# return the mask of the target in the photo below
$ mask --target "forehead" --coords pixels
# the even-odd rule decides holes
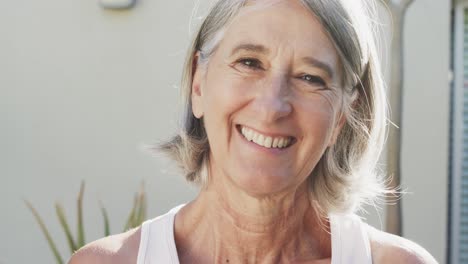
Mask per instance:
[[[296,56],[312,56],[336,65],[338,60],[335,48],[322,25],[313,13],[298,0],[251,0],[245,5],[227,27],[220,44],[226,48],[234,46],[240,43],[252,42],[266,46],[272,49],[281,49],[286,52],[292,53]]]

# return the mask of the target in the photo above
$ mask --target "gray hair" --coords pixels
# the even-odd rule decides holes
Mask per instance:
[[[386,132],[387,109],[384,85],[374,36],[375,28],[370,18],[375,14],[376,10],[371,0],[301,0],[304,6],[312,12],[325,29],[339,56],[342,65],[344,98],[342,107],[346,121],[334,145],[327,149],[308,178],[311,202],[320,206],[319,210],[325,213],[352,211],[362,208],[362,204],[374,204],[387,192],[382,179],[377,170],[377,163],[384,144]],[[174,159],[183,170],[187,180],[205,186],[208,180],[207,168],[210,148],[202,119],[195,118],[192,112],[191,101],[191,88],[194,70],[197,65],[206,65],[221,39],[227,26],[246,4],[248,0],[218,0],[202,23],[188,51],[184,67],[181,86],[184,103],[183,122],[178,134],[168,141],[160,145],[159,149]],[[201,52],[199,60],[195,58],[197,51]]]

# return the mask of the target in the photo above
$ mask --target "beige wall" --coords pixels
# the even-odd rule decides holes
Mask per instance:
[[[413,4],[408,11],[405,32],[406,79],[403,103],[404,111],[402,129],[403,133],[402,162],[402,183],[409,193],[403,198],[404,230],[404,236],[418,242],[431,252],[441,264],[446,260],[447,219],[448,211],[447,203],[448,189],[449,114],[450,92],[449,78],[450,46],[450,0],[415,0]]]
[[[449,74],[450,50],[450,11],[451,5],[449,0],[415,0],[407,11],[404,38],[404,50],[406,66],[404,72],[403,111],[402,124],[396,124],[401,127],[402,137],[402,190],[409,192],[404,195],[402,200],[403,212],[403,235],[425,247],[441,263],[445,263],[446,259],[448,213],[447,198],[448,194],[449,112],[450,95]],[[392,34],[390,21],[386,9],[382,6],[381,18],[384,37],[388,43],[383,43],[384,50],[383,65],[386,76],[389,76],[388,51],[389,40]],[[371,214],[367,216],[370,223],[377,227],[385,226],[385,212],[369,208]]]
[[[164,159],[151,157],[140,150],[140,145],[167,138],[174,130],[177,123],[177,88],[183,56],[188,40],[188,27],[193,1],[142,1],[131,11],[111,12],[100,9],[96,1],[19,1],[6,2],[0,10],[0,173],[2,180],[0,187],[0,209],[2,213],[0,229],[0,263],[52,263],[53,259],[45,241],[30,213],[23,203],[22,198],[31,200],[43,216],[53,235],[57,237],[62,251],[66,252],[65,240],[54,215],[53,202],[59,200],[64,204],[73,226],[75,222],[75,197],[82,179],[86,180],[85,207],[85,220],[88,241],[101,237],[103,228],[98,205],[99,199],[107,206],[112,222],[112,232],[120,231],[131,205],[133,194],[144,179],[149,198],[149,216],[155,216],[175,205],[188,200],[197,192],[189,187]],[[447,72],[449,57],[449,4],[447,0],[417,0],[409,10],[406,31],[407,59],[403,132],[403,184],[412,194],[404,197],[405,236],[422,244],[443,263],[445,252],[448,129],[448,94]],[[377,217],[371,216],[371,222],[378,225]]]
[[[86,180],[85,207],[85,222],[89,241],[102,236],[102,222],[97,201],[102,200],[108,209],[114,232],[121,231],[132,203],[133,194],[144,179],[148,191],[150,216],[158,215],[173,206],[193,197],[194,191],[177,175],[169,173],[167,162],[150,156],[140,150],[140,145],[167,138],[176,126],[177,85],[185,48],[188,40],[188,23],[192,7],[185,1],[142,1],[132,11],[112,12],[101,10],[97,1],[74,1],[53,0],[49,1],[13,1],[0,8],[0,147],[0,173],[2,180],[0,187],[0,237],[0,263],[53,263],[53,259],[44,239],[22,199],[30,199],[44,217],[54,236],[59,238],[62,251],[66,252],[65,240],[54,214],[54,200],[62,201],[70,218],[75,219],[75,199],[81,179]]]

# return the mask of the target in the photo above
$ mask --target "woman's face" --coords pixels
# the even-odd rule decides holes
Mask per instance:
[[[210,159],[212,176],[229,181],[252,195],[262,196],[297,188],[311,173],[327,147],[333,144],[344,120],[340,118],[341,100],[342,93],[340,89],[341,75],[337,53],[317,19],[298,1],[257,1],[253,4],[246,6],[228,27],[218,47],[211,57],[207,66],[197,68],[192,86],[192,101],[194,116],[203,117],[210,145]]]

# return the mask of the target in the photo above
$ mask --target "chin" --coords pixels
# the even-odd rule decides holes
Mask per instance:
[[[276,171],[262,170],[253,170],[251,171],[239,172],[234,175],[231,175],[231,179],[235,184],[238,187],[243,191],[252,196],[265,196],[281,192],[288,188],[296,185],[294,179],[291,178],[292,173],[280,172]]]

